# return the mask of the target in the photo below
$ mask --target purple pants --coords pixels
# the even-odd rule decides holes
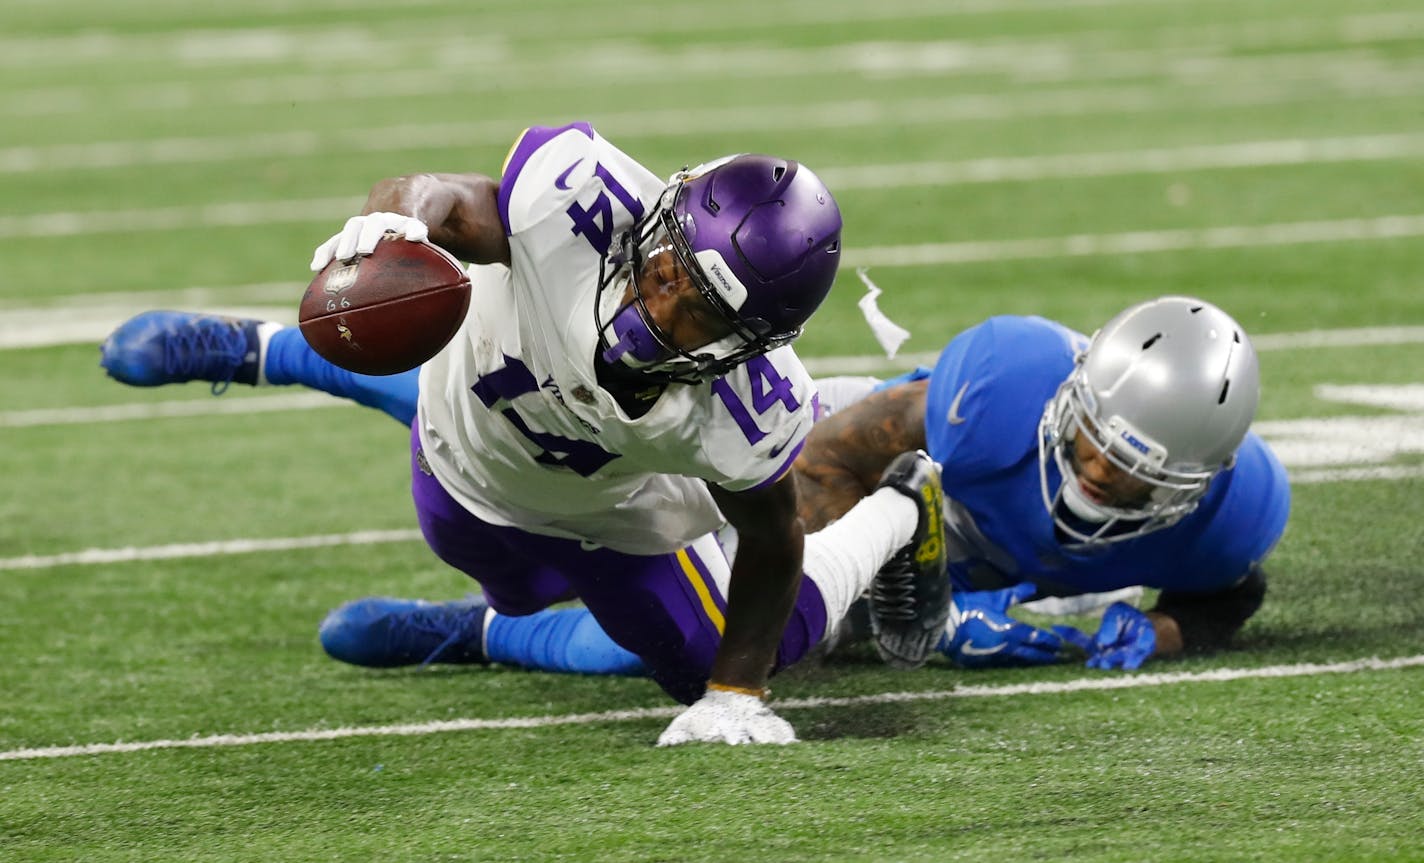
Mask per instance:
[[[490,606],[503,615],[527,615],[569,598],[581,600],[612,640],[642,658],[654,680],[673,698],[688,704],[702,696],[721,637],[726,601],[713,572],[725,573],[728,564],[713,536],[702,538],[679,552],[648,556],[627,554],[604,548],[584,549],[578,541],[535,534],[482,521],[461,506],[418,464],[419,435],[412,425],[412,491],[419,523],[427,543],[442,560],[478,581]],[[811,580],[803,577],[796,604],[779,645],[774,671],[801,660],[826,632],[826,610],[819,591]]]

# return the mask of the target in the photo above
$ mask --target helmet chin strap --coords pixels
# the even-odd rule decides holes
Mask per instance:
[[[638,303],[634,301],[627,304],[613,316],[605,333],[610,346],[600,354],[603,361],[610,364],[622,363],[634,369],[646,367],[671,356],[645,322],[638,307]]]
[[[1062,495],[1062,501],[1070,512],[1078,518],[1086,522],[1097,524],[1107,523],[1113,517],[1101,509],[1093,502],[1086,497],[1073,479],[1066,476],[1063,480]]]

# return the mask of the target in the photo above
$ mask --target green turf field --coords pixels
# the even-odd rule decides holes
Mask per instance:
[[[823,0],[630,3],[596,8],[569,0],[438,0],[111,4],[17,0],[0,28],[0,786],[0,861],[899,861],[1424,860],[1424,478],[1424,3],[1419,0]],[[956,331],[994,313],[1040,313],[1089,331],[1126,304],[1160,293],[1195,293],[1230,310],[1258,340],[1265,383],[1258,425],[1294,476],[1293,520],[1273,560],[1270,596],[1233,651],[1119,674],[1069,667],[965,674],[945,664],[894,675],[862,651],[779,677],[775,697],[805,742],[789,748],[652,747],[673,706],[650,681],[546,676],[505,669],[366,672],[324,659],[314,633],[326,609],[365,593],[454,598],[472,587],[413,540],[405,432],[382,415],[279,391],[131,390],[104,379],[95,345],[129,314],[156,307],[234,310],[293,320],[311,249],[358,209],[373,180],[418,170],[493,172],[523,126],[583,119],[662,174],[731,151],[764,150],[805,160],[828,181],[846,214],[846,268],[799,348],[817,373],[895,369],[933,354]],[[887,363],[858,314],[856,266],[869,266],[885,312],[914,331],[901,359]]]

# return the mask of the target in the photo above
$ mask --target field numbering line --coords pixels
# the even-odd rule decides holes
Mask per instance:
[[[247,734],[223,734],[185,738],[28,748],[0,751],[0,761],[19,761],[127,753],[171,749],[194,749],[376,737],[408,737],[453,732],[516,729],[532,729],[671,718],[683,709],[680,705],[587,713],[489,719],[472,718],[421,723],[310,729],[302,731]],[[1230,668],[1199,672],[1127,674],[1062,681],[994,686],[969,686],[922,692],[897,692],[845,697],[819,697],[777,700],[778,710],[827,709],[877,704],[927,702],[959,698],[1008,697],[1120,690],[1161,686],[1398,670],[1424,666],[1424,654],[1390,659],[1369,658],[1325,664],[1310,663],[1249,668]]]

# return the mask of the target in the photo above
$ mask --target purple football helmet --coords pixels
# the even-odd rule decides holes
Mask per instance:
[[[620,247],[606,259],[595,306],[600,355],[605,362],[620,363],[658,381],[695,383],[722,375],[748,359],[793,341],[832,287],[839,263],[842,220],[837,204],[824,184],[808,168],[792,160],[742,153],[677,173],[648,215],[620,239]],[[675,344],[647,311],[638,277],[652,256],[670,253],[729,334],[707,345],[686,347]]]

